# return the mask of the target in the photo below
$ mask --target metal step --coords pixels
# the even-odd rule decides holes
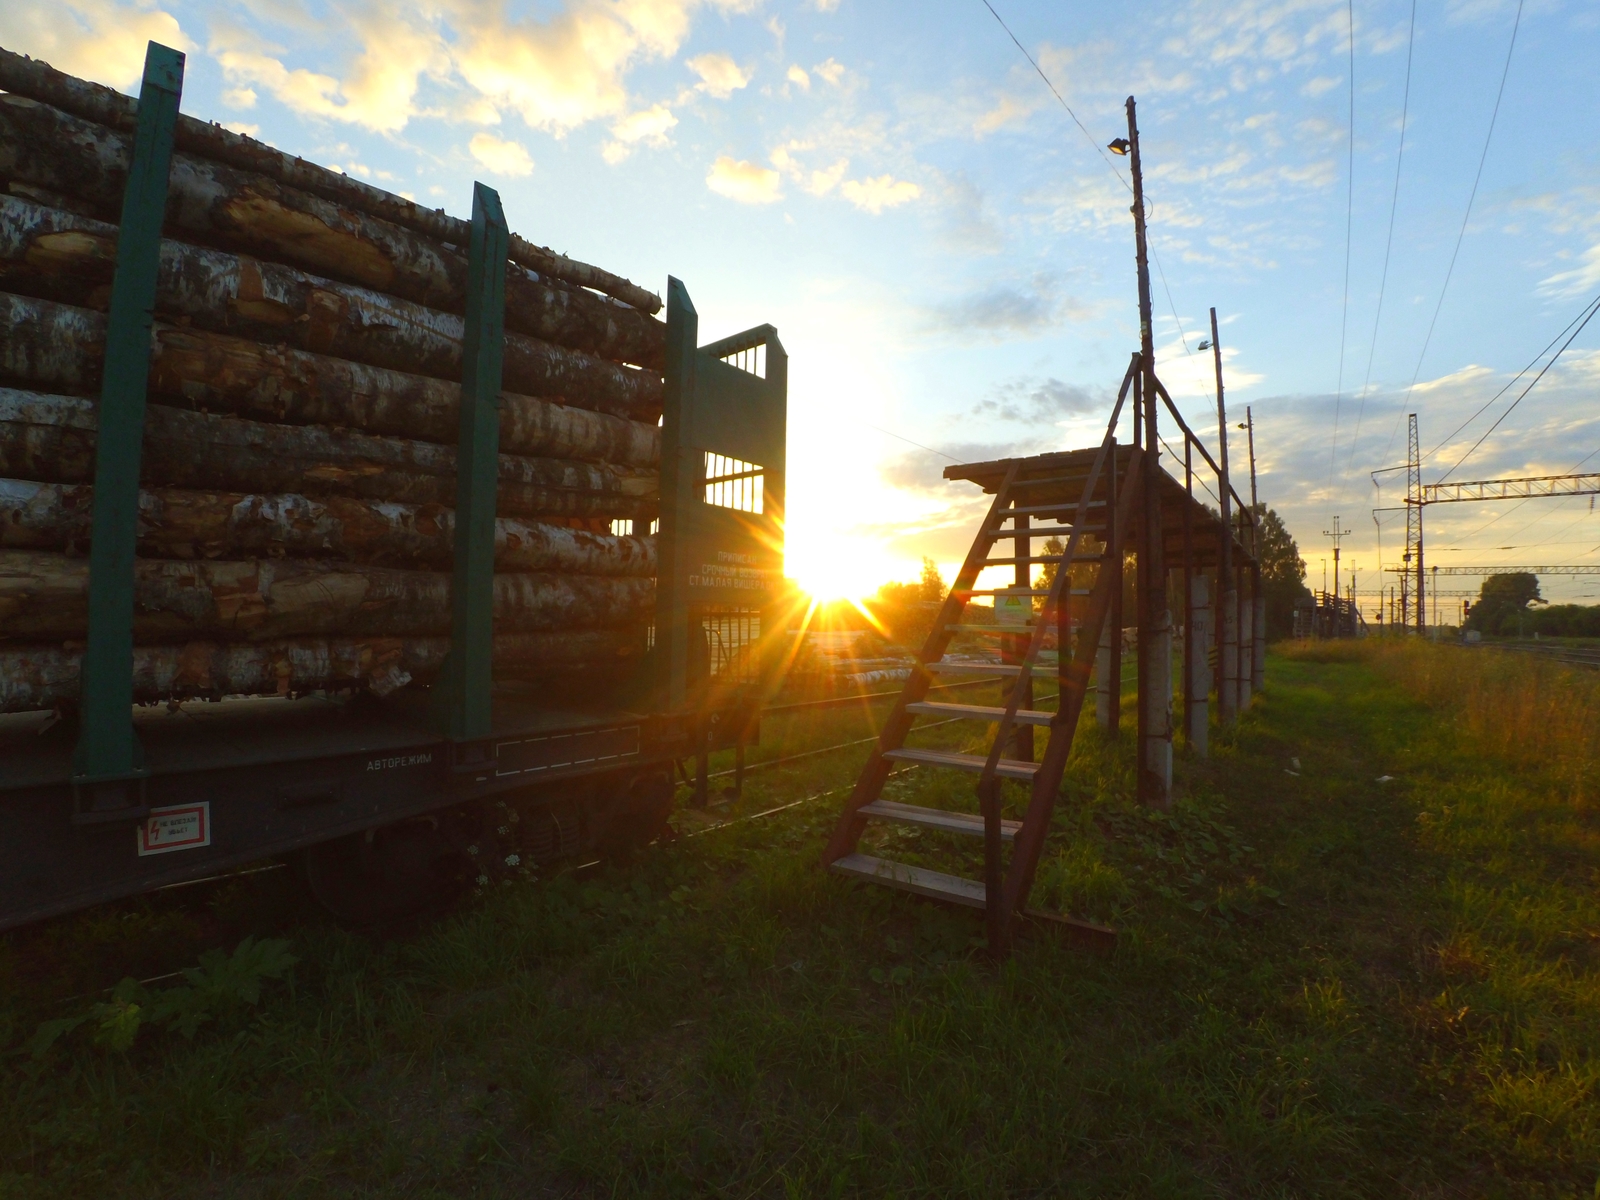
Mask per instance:
[[[953,674],[1007,676],[1014,676],[1020,674],[1020,666],[1013,664],[957,662],[940,661],[923,665],[925,670],[939,674]]]
[[[1004,707],[931,702],[915,702],[906,705],[906,711],[914,714],[954,718],[967,717],[972,719],[996,722],[1002,718],[1005,711]],[[1037,726],[1049,726],[1055,717],[1056,713],[1040,710],[1019,709],[1014,715],[1014,723]]]
[[[1003,511],[1001,516],[1026,515],[1035,515],[1049,512],[1076,511],[1079,506],[1078,500],[1059,504],[1038,505],[1015,507]],[[1106,500],[1090,500],[1088,508],[1105,508]]]
[[[999,566],[1003,565],[1060,563],[1065,560],[1066,555],[1029,555],[986,559],[983,566]],[[1099,554],[1087,555],[1073,555],[1072,561],[1075,565],[1100,562],[1103,556]]]
[[[1014,481],[1010,486],[1011,490],[1023,488],[1045,486],[1055,486],[1068,483],[1085,482],[1088,478],[1091,471],[1087,470],[1065,475],[1040,477],[1032,479]]]
[[[961,770],[980,775],[986,766],[986,756],[934,750],[903,748],[883,752],[883,757],[891,760]],[[996,772],[999,777],[1027,782],[1032,780],[1039,769],[1039,763],[1001,758]]]
[[[1006,540],[1026,536],[1036,539],[1061,538],[1075,532],[1097,535],[1105,532],[1107,527],[1102,524],[1092,524],[1078,525],[1065,523],[1055,526],[1045,526],[1031,525],[1025,528],[1010,526],[993,525],[985,527],[982,535],[999,540]]]
[[[879,799],[857,810],[859,814],[872,818],[948,832],[984,836],[984,821],[982,815],[927,808]],[[1001,838],[1009,841],[1021,827],[1021,822],[1001,819]]]
[[[840,874],[882,884],[931,898],[981,909],[986,906],[986,888],[981,882],[854,852],[831,863],[829,869]]]
[[[991,588],[989,589],[955,589],[959,594],[967,597],[989,595],[989,596],[1006,595],[1048,597],[1050,593],[1049,589]]]

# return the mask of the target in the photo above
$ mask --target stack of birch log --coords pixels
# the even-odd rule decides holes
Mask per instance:
[[[366,687],[381,694],[436,675],[449,644],[455,457],[467,275],[465,223],[206,123],[179,117],[161,253],[142,464],[134,631],[136,700]],[[0,712],[72,705],[87,622],[89,530],[106,317],[136,104],[132,99],[0,50]],[[658,299],[635,284],[514,238],[507,278],[494,593],[496,678],[543,677],[554,671],[616,674],[640,655],[654,588],[654,539],[610,533],[615,517],[645,528],[656,511],[664,333]]]

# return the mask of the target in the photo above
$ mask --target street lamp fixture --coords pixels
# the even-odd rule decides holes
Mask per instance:
[[[1212,348],[1212,342],[1208,339],[1198,342],[1197,349],[1203,351]]]
[[[1130,151],[1130,144],[1127,138],[1116,138],[1108,144],[1108,148],[1113,153],[1119,156],[1127,156]]]

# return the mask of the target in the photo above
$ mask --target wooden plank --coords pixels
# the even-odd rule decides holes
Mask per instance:
[[[980,882],[853,852],[835,860],[828,866],[837,873],[885,885],[935,899],[980,909],[985,907],[985,889]]]
[[[1113,928],[1085,920],[1029,907],[1022,915],[1042,928],[1058,931],[1069,939],[1087,948],[1102,953],[1109,953],[1116,947],[1117,931]]]
[[[862,814],[873,818],[948,832],[982,836],[984,832],[983,818],[980,814],[956,812],[910,805],[880,799],[857,810]],[[1002,838],[1009,840],[1020,827],[1019,821],[1002,820]]]

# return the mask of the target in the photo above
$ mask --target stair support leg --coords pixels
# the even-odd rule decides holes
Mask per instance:
[[[981,787],[980,801],[984,824],[985,868],[984,872],[986,933],[989,953],[996,959],[1002,958],[1009,952],[1010,912],[1005,903],[1003,880],[1001,817],[1002,795],[1002,782],[997,778],[987,782]]]
[[[865,827],[866,819],[858,815],[858,810],[878,798],[893,764],[884,756],[885,752],[901,746],[915,719],[906,706],[924,700],[932,677],[924,666],[941,658],[952,636],[947,627],[956,622],[967,601],[966,593],[975,585],[995,538],[981,535],[974,543],[940,609],[911,676],[884,724],[821,859],[824,867],[853,852]],[[1014,465],[994,498],[982,528],[986,530],[996,527],[998,516],[1006,505],[1016,470]]]
[[[1083,629],[1069,667],[1061,674],[1062,686],[1056,718],[1032,787],[1029,804],[1020,829],[1014,835],[1010,866],[1004,884],[1005,911],[1015,914],[1024,908],[1030,892],[1082,708],[1086,699],[1100,630],[1111,615],[1114,597],[1120,592],[1120,573],[1102,569],[1084,608]],[[1129,457],[1115,520],[1120,528],[1127,528],[1140,500],[1139,478],[1144,455],[1136,447]]]

